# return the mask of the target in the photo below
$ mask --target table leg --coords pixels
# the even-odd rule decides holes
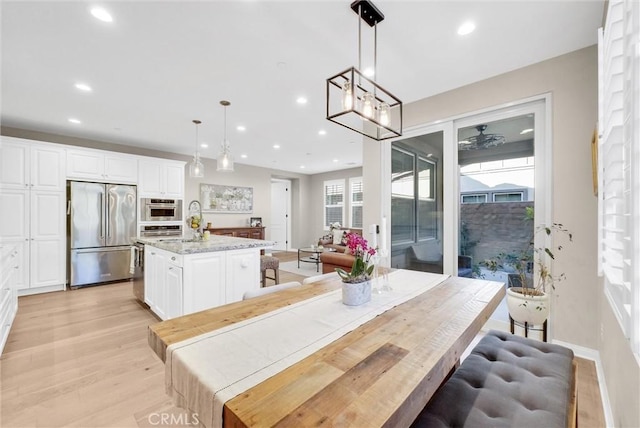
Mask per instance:
[[[298,256],[297,258],[298,266],[297,266],[299,270],[300,266],[300,249],[298,249]]]

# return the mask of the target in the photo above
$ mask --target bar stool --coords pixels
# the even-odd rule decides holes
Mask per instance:
[[[275,281],[275,285],[279,283],[279,259],[275,257],[271,256],[261,255],[260,258],[261,282],[261,287],[265,287],[267,278]],[[266,273],[266,269],[270,269],[274,271],[274,277],[268,277]]]

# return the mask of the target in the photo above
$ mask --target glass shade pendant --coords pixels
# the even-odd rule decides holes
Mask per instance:
[[[342,95],[343,109],[346,110],[350,110],[352,109],[354,104],[353,101],[353,95],[352,86],[350,82],[345,82],[342,88]]]
[[[234,172],[234,162],[226,136],[226,110],[230,103],[231,102],[223,100],[219,102],[224,108],[224,138],[222,143],[222,147],[217,159],[217,171],[226,172]]]
[[[367,92],[363,95],[362,100],[362,115],[367,118],[373,118],[374,112],[374,98],[373,94]]]
[[[383,102],[379,106],[379,121],[381,125],[385,126],[389,126],[390,124],[390,108],[389,104]]]
[[[196,138],[195,142],[196,144],[196,148],[192,162],[189,165],[189,176],[192,178],[200,178],[204,177],[204,166],[200,159],[198,148],[198,125],[202,122],[199,120],[193,120],[193,122],[196,126]]]

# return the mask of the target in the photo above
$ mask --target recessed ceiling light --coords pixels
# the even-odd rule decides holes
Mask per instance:
[[[525,129],[520,132],[521,136],[523,134],[526,134],[534,131],[534,129],[528,128],[529,129]]]
[[[85,92],[91,92],[92,90],[92,88],[88,85],[87,84],[78,82],[78,83],[75,84],[75,88]]]
[[[302,105],[307,104],[308,101],[306,97],[301,96],[299,97],[298,97],[296,101],[297,103]]]
[[[246,159],[248,156],[245,154],[241,154],[241,158]]]
[[[317,134],[322,135],[326,135],[326,131],[325,130],[321,130],[317,132],[319,133]]]
[[[333,162],[336,163],[340,160],[337,159],[333,159]]]
[[[246,127],[242,125],[239,125],[236,127],[237,131],[242,132],[246,131]]]
[[[278,144],[274,144],[273,147],[275,149],[280,149],[281,146]]]
[[[100,20],[104,22],[112,22],[113,18],[109,12],[103,8],[99,7],[95,7],[91,9],[91,13],[95,18]]]
[[[207,148],[209,147],[207,143],[202,143],[200,144],[201,148]]]
[[[373,68],[371,67],[366,67],[363,72],[364,76],[369,77],[373,77],[375,73]]]
[[[302,165],[301,164],[300,169],[305,169],[305,167],[306,166]]]
[[[476,24],[471,21],[466,21],[458,28],[457,33],[462,36],[467,35],[471,33],[475,30],[476,26],[474,25]]]
[[[71,123],[75,124],[79,124],[83,123],[78,119],[74,118],[70,118],[67,120]]]

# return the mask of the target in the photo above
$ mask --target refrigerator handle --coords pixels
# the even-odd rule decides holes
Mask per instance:
[[[104,193],[100,192],[100,220],[101,234],[100,238],[103,239],[105,238],[105,232],[104,203]]]
[[[68,200],[67,207],[67,215],[70,215],[71,211],[71,200]]]

